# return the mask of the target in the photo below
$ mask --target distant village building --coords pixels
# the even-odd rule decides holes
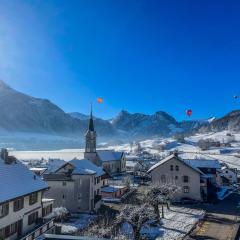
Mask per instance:
[[[223,166],[221,169],[221,171],[219,171],[219,176],[220,174],[221,180],[223,185],[230,185],[234,184],[238,182],[237,173],[238,172],[237,169],[228,167],[227,166]]]
[[[152,182],[155,184],[162,184],[167,181],[170,181],[179,186],[181,190],[176,196],[176,200],[180,200],[183,198],[189,198],[201,201],[206,201],[212,198],[213,195],[216,196],[216,190],[217,180],[216,175],[217,171],[220,167],[219,161],[215,160],[186,159],[180,159],[177,153],[175,153],[167,157],[151,167],[148,171],[152,178]]]
[[[109,199],[121,199],[122,196],[128,191],[127,186],[123,185],[108,185],[110,186],[106,186],[101,189],[101,193],[103,200],[106,199],[106,200]]]
[[[25,239],[30,240],[34,239],[51,228],[53,225],[53,220],[46,220],[45,218],[52,212],[53,200],[51,199],[43,199],[43,193],[48,189],[48,185],[32,172],[24,165],[14,157],[8,155],[7,149],[3,149],[1,152],[0,163],[0,239],[12,240],[19,239]]]
[[[101,204],[101,187],[107,185],[107,174],[103,171],[102,167],[97,166],[88,160],[84,159],[81,160],[75,159],[74,160],[67,162],[58,169],[53,173],[45,174],[43,175],[44,179],[50,186],[50,190],[46,193],[46,197],[55,198],[54,207],[66,207],[69,211],[74,212],[87,212],[96,211],[100,208]]]
[[[126,163],[124,155],[124,152],[119,152],[112,150],[97,150],[96,147],[96,141],[97,135],[94,127],[94,123],[92,113],[92,111],[91,111],[88,128],[86,133],[85,136],[86,141],[85,146],[84,158],[89,160],[98,166],[102,166],[105,171],[109,174],[113,174],[122,172],[126,171]]]

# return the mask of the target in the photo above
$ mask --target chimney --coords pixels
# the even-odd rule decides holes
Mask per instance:
[[[7,149],[3,148],[2,150],[1,148],[1,157],[4,161],[6,164],[8,160],[8,153]]]
[[[16,161],[15,157],[9,156],[8,154],[8,150],[4,148],[0,150],[2,151],[1,152],[0,156],[3,161],[4,159],[5,164],[12,164],[13,162],[17,162]]]

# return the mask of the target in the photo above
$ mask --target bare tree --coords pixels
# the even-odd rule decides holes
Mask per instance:
[[[171,182],[163,182],[165,183],[160,182],[159,183],[154,185],[149,188],[145,194],[145,199],[146,203],[147,203],[153,207],[154,211],[157,216],[158,222],[160,221],[160,216],[159,205],[161,205],[162,209],[162,216],[164,219],[164,205],[167,205],[167,208],[170,209],[170,204],[171,202],[174,198],[178,191],[179,192],[180,191],[180,187],[178,187],[175,183]]]
[[[146,204],[142,205],[137,205],[127,206],[121,210],[120,214],[117,216],[116,220],[116,224],[121,227],[123,223],[127,223],[131,225],[133,231],[134,237],[135,240],[140,240],[141,238],[141,232],[140,234],[141,228],[145,225],[147,225],[148,221],[155,219],[156,219],[156,215],[152,209]]]
[[[128,192],[130,190],[131,186],[131,178],[132,177],[128,176],[127,177],[123,179],[123,183],[125,187],[126,186]]]

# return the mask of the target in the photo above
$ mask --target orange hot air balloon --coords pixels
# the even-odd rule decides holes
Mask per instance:
[[[186,113],[190,118],[192,114],[192,111],[193,110],[190,109],[186,110]]]
[[[99,97],[97,100],[97,101],[100,105],[103,101],[103,98]]]

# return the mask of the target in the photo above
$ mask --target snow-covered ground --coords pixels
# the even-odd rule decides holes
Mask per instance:
[[[202,210],[193,209],[189,208],[179,207],[172,206],[170,210],[165,209],[165,215],[164,219],[161,220],[162,225],[159,227],[146,227],[142,228],[141,233],[147,237],[151,239],[164,240],[181,240],[187,234],[198,221],[204,217],[205,212]],[[127,224],[125,224],[123,230],[127,233],[132,232],[131,226]]]
[[[138,143],[129,143],[117,145],[109,146],[105,145],[104,149],[113,149],[117,151],[125,151],[129,156],[138,154],[142,159],[149,160],[153,161],[153,165],[157,161],[158,161],[169,155],[173,151],[177,151],[189,154],[191,159],[196,158],[196,154],[200,154],[204,158],[216,159],[223,163],[227,164],[231,167],[238,168],[240,171],[240,133],[230,133],[235,137],[235,141],[231,143],[231,147],[224,147],[212,148],[206,151],[201,151],[201,149],[197,146],[197,142],[202,139],[206,139],[210,138],[222,142],[220,143],[225,143],[229,141],[229,131],[223,131],[221,132],[211,133],[197,134],[186,138],[184,143],[179,142],[172,138],[159,138],[149,139],[142,141]],[[20,160],[26,163],[31,162],[38,160],[39,161],[42,159],[48,160],[49,159],[60,159],[66,161],[72,160],[74,158],[83,159],[83,149],[62,149],[64,150],[48,151],[10,151],[10,154],[16,156]],[[141,153],[139,155],[139,145],[141,149]]]
[[[199,210],[187,208],[179,207],[171,207],[171,210],[166,210],[165,217],[162,221],[163,225],[160,230],[162,231],[161,236],[157,237],[157,239],[172,240],[178,239],[179,240],[183,238],[192,228],[199,220],[200,219],[202,219],[205,213],[203,210]]]
[[[85,228],[89,226],[97,217],[97,215],[83,214],[76,214],[72,216],[68,222],[59,224],[62,228],[62,233],[65,234],[72,234],[84,229]]]

